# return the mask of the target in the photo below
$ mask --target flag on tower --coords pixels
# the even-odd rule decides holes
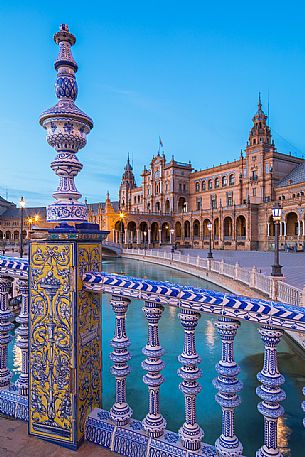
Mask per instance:
[[[163,147],[163,142],[160,136],[159,137],[159,143],[160,147],[164,148]]]

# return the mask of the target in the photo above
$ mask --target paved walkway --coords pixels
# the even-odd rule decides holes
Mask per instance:
[[[110,451],[89,443],[85,442],[76,453],[72,451],[33,437],[28,436],[27,427],[27,423],[11,419],[7,419],[0,416],[0,457],[83,457],[119,457],[119,455]]]
[[[235,264],[237,261],[241,267],[246,267],[251,268],[255,265],[257,269],[270,276],[271,270],[271,266],[273,262],[273,252],[251,251],[242,251],[216,250],[212,252],[215,260],[219,260],[224,259],[225,263]],[[296,253],[292,252],[280,252],[280,264],[284,266],[282,270],[285,277],[284,281],[291,285],[302,289],[305,285],[305,252],[300,252]],[[197,249],[179,249],[180,253],[196,256],[207,257],[207,250]]]

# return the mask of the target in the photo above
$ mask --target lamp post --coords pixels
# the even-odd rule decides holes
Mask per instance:
[[[282,211],[281,207],[279,203],[276,203],[272,209],[273,220],[274,222],[275,227],[274,258],[274,264],[272,265],[272,269],[271,276],[279,277],[283,276],[282,271],[282,267],[279,262],[279,224],[281,220]]]
[[[120,240],[120,244],[123,245],[123,221],[124,215],[121,211],[120,214],[120,223],[121,233]]]
[[[25,201],[23,197],[24,196],[22,196],[19,202],[20,210],[20,247],[19,251],[20,257],[21,259],[23,256],[23,232],[24,214]]]
[[[144,256],[146,256],[146,244],[147,238],[146,240],[147,235],[147,231],[145,230],[143,231],[144,241]]]
[[[170,233],[171,237],[170,241],[171,243],[171,261],[173,261],[173,256],[175,248],[173,241],[173,236],[175,231],[172,227],[172,229],[170,229]]]
[[[212,249],[212,245],[211,241],[212,241],[211,237],[212,227],[212,223],[210,222],[208,223],[207,224],[207,228],[209,232],[209,251],[207,255],[207,258],[211,259],[213,258]]]

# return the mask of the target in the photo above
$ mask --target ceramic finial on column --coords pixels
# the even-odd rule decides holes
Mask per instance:
[[[59,31],[54,36],[55,43],[59,45],[59,53],[55,63],[55,68],[57,75],[55,90],[58,100],[57,104],[42,114],[40,118],[40,123],[47,131],[47,141],[56,151],[57,155],[50,166],[59,178],[59,184],[53,195],[56,201],[47,207],[47,222],[80,222],[87,221],[87,208],[85,204],[79,201],[81,195],[75,186],[74,179],[81,169],[82,165],[77,158],[77,152],[86,145],[86,137],[94,125],[92,120],[74,104],[77,97],[78,91],[75,75],[78,68],[71,51],[71,46],[75,44],[76,40],[66,24],[62,24]]]

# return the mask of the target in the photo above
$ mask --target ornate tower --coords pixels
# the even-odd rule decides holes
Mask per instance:
[[[57,74],[55,89],[58,100],[57,104],[42,114],[40,118],[40,123],[47,131],[47,141],[57,152],[55,159],[51,164],[51,168],[59,178],[59,185],[53,195],[56,201],[47,207],[47,221],[69,222],[78,222],[87,221],[87,209],[86,205],[78,201],[81,196],[74,183],[74,178],[83,167],[76,156],[77,152],[86,145],[86,137],[94,125],[92,120],[74,104],[78,93],[75,75],[78,68],[71,52],[71,46],[75,44],[76,38],[70,33],[67,24],[61,24],[60,29],[54,36],[55,43],[59,45],[59,55],[55,62],[55,67]]]
[[[136,183],[134,175],[132,166],[130,162],[129,155],[128,156],[128,157],[126,165],[125,165],[119,192],[119,198],[120,208],[123,209],[129,209],[131,204],[130,197],[130,190],[131,190],[136,187]]]
[[[267,124],[267,120],[268,116],[264,112],[262,109],[261,97],[259,92],[258,109],[252,120],[253,120],[253,126],[250,131],[249,140],[249,145],[247,146],[252,146],[257,147],[257,145],[261,145],[269,147],[271,146],[271,132],[270,128]]]

